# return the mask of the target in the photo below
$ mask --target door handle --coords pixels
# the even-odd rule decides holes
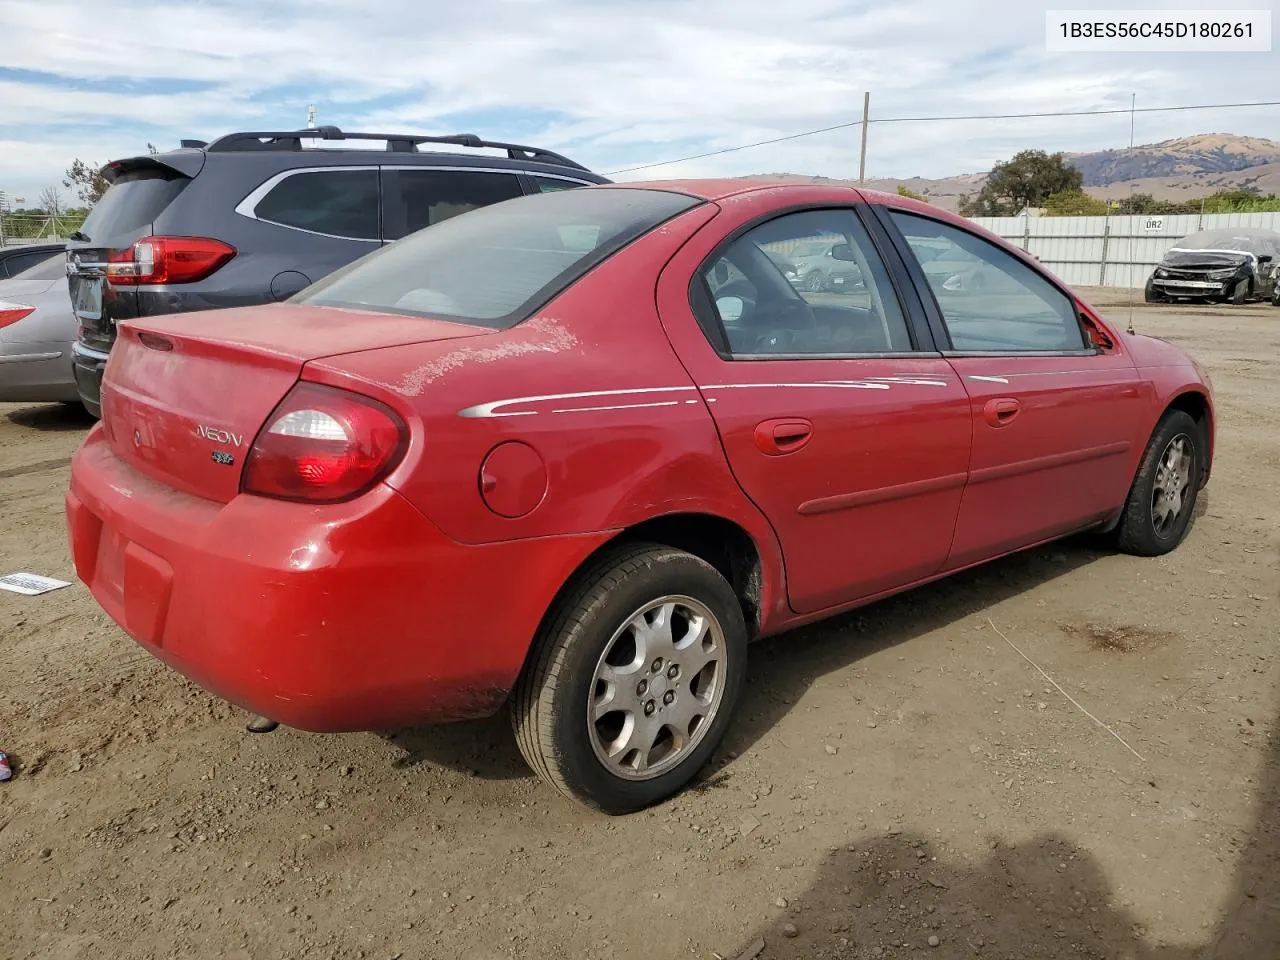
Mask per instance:
[[[1005,426],[1014,420],[1020,411],[1021,405],[1019,400],[1011,398],[996,398],[987,402],[984,407],[984,418],[988,424],[994,427]]]
[[[754,440],[758,449],[767,455],[776,456],[792,453],[802,449],[810,440],[813,432],[812,423],[803,419],[793,418],[767,420],[757,425],[754,431]]]

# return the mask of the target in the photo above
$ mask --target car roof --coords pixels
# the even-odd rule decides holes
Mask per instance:
[[[615,182],[598,188],[636,188],[660,190],[682,193],[708,201],[719,201],[734,196],[773,190],[798,192],[837,194],[844,191],[852,192],[854,199],[860,198],[868,203],[877,205],[892,204],[903,208],[925,212],[937,218],[951,222],[965,222],[959,216],[936,206],[901,195],[866,189],[848,181],[809,182],[777,177],[739,177],[735,178],[675,179],[647,181]],[[967,228],[973,229],[974,224],[968,223]]]

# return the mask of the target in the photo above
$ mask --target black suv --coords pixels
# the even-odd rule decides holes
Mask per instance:
[[[526,194],[610,182],[562,155],[533,147],[483,140],[474,135],[426,136],[345,133],[333,126],[286,132],[241,132],[209,142],[182,141],[182,149],[114,161],[102,170],[111,185],[66,249],[71,301],[81,327],[73,352],[75,377],[83,404],[99,416],[100,384],[118,320],[176,312],[241,306],[286,299],[318,279],[393,240],[462,212]],[[505,156],[423,150],[424,144],[504,151]],[[385,149],[322,148],[333,141],[385,141]],[[304,147],[305,140],[320,141],[319,147]]]

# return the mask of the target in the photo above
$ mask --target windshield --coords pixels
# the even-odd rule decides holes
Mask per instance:
[[[607,187],[559,191],[510,200],[464,213],[419,231],[365,257],[294,296],[293,302],[431,317],[504,329],[527,318],[547,301],[621,247],[675,215],[702,202],[687,195],[655,190]]]

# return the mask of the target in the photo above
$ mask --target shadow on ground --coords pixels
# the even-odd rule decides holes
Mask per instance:
[[[826,858],[813,885],[771,924],[726,957],[754,956],[762,960],[802,960],[928,957],[940,960],[1070,958],[1105,960],[1277,960],[1280,956],[1280,736],[1274,723],[1258,780],[1254,822],[1221,917],[1199,942],[1174,944],[1157,943],[1118,899],[1100,864],[1093,855],[1052,832],[1015,847],[991,836],[989,854],[976,865],[933,861],[929,838],[904,833],[855,842]],[[1195,896],[1195,878],[1188,874],[1178,879],[1183,892]]]
[[[97,422],[79,403],[51,403],[23,407],[8,413],[7,418],[17,426],[50,432],[73,431],[86,431]]]
[[[1071,573],[1111,553],[1110,548],[1097,537],[1082,535],[1010,556],[822,622],[756,643],[751,647],[748,678],[740,703],[752,705],[750,709],[740,709],[718,754],[743,753],[785,716],[817,678],[846,668],[864,658],[993,607],[1007,599]],[[516,749],[504,709],[488,720],[400,730],[381,735],[405,751],[396,765],[409,767],[427,761],[487,779],[500,780],[532,776]],[[723,778],[712,763],[700,775],[702,784]],[[1208,499],[1202,491],[1192,524],[1208,510]]]

